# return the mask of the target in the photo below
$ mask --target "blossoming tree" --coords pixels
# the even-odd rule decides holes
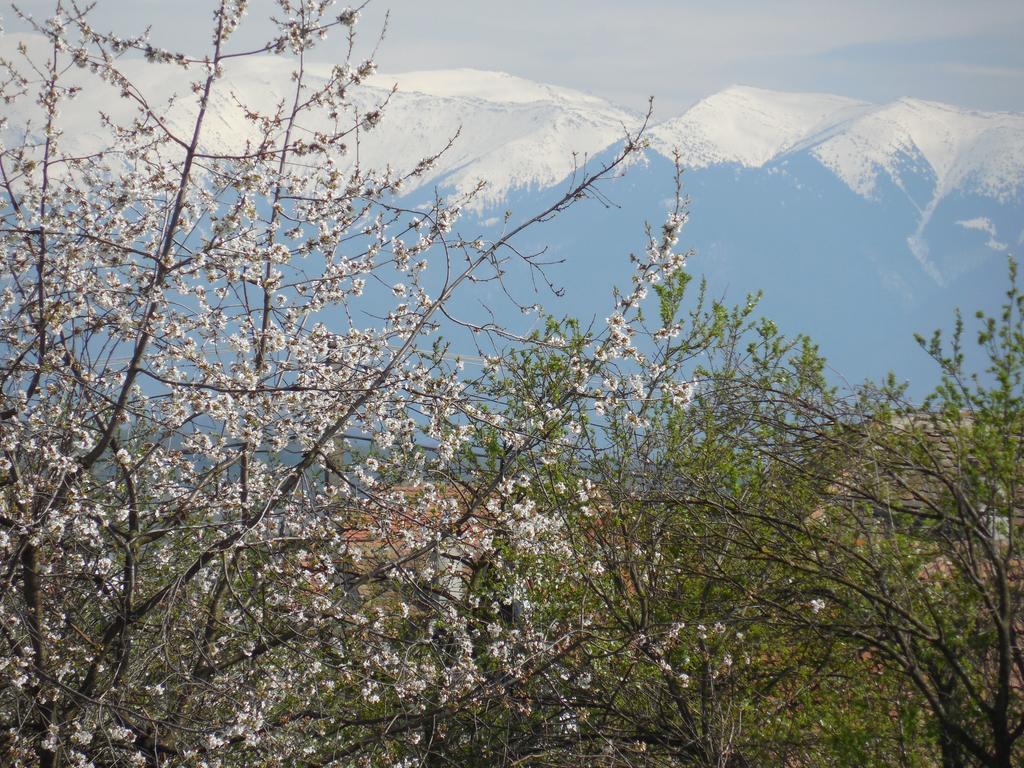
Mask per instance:
[[[0,751],[4,763],[56,765],[317,765],[357,760],[391,764],[443,740],[446,719],[504,693],[508,675],[528,675],[559,642],[542,628],[496,627],[517,650],[481,653],[478,628],[462,610],[444,570],[494,546],[489,531],[520,511],[489,503],[509,485],[503,470],[468,492],[447,478],[461,444],[482,424],[499,436],[506,463],[550,439],[549,422],[516,423],[476,399],[473,384],[429,337],[443,321],[458,329],[451,300],[475,280],[498,279],[517,233],[580,199],[639,147],[639,134],[626,135],[623,151],[606,166],[580,171],[562,198],[488,243],[458,234],[459,200],[436,199],[427,209],[402,209],[395,194],[431,166],[431,153],[411,169],[367,168],[358,162],[359,139],[386,115],[386,100],[369,106],[354,95],[375,64],[355,56],[357,10],[332,11],[328,0],[279,0],[274,37],[251,51],[232,45],[246,2],[221,0],[214,11],[210,51],[202,58],[99,32],[79,4],[61,1],[47,21],[25,19],[46,42],[45,51],[23,43],[3,59],[2,95],[7,104],[35,104],[25,122],[6,124],[0,159],[0,241],[5,255],[0,290]],[[292,76],[272,107],[244,103],[224,82],[240,59],[260,55]],[[161,102],[132,74],[140,56],[177,75],[182,95]],[[348,56],[325,75],[308,73],[309,52],[329,33],[346,39]],[[83,146],[61,114],[86,98],[97,105],[98,126]],[[241,117],[245,130],[224,135],[213,114],[227,104]]]

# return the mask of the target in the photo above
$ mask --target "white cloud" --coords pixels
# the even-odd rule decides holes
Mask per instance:
[[[970,219],[955,222],[964,229],[980,231],[989,235],[986,246],[993,250],[1000,251],[1004,251],[1008,249],[1008,244],[997,240],[997,232],[994,223],[986,217],[978,217]]]
[[[955,222],[964,229],[973,230],[979,230],[988,234],[994,237],[996,233],[995,227],[991,220],[986,217],[978,217],[966,220],[960,220]]]

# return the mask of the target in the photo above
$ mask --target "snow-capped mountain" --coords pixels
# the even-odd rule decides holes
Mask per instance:
[[[486,180],[486,188],[475,198],[475,206],[499,205],[512,190],[549,187],[563,180],[573,167],[622,138],[627,127],[637,124],[638,116],[601,100],[566,88],[536,83],[502,73],[462,69],[370,76],[362,85],[348,89],[349,115],[340,117],[340,125],[354,124],[356,115],[371,112],[386,104],[385,117],[372,131],[362,131],[349,159],[367,169],[409,171],[458,135],[458,139],[418,183],[464,193]],[[257,136],[257,128],[246,112],[272,115],[293,97],[292,66],[278,56],[253,56],[227,61],[212,96],[212,105],[202,140],[205,149],[213,151],[232,149]],[[102,135],[97,105],[116,122],[125,123],[134,115],[135,103],[120,96],[120,89],[83,70],[71,72],[83,95],[61,106],[65,150],[81,153],[99,150]],[[188,137],[197,106],[188,89],[194,77],[177,66],[123,58],[117,66],[151,105],[161,105],[174,98],[174,107],[162,111],[165,124]],[[47,45],[38,34],[0,36],[0,53],[24,44],[36,60],[45,60]],[[37,106],[27,99],[29,113],[11,115],[4,139],[15,140]],[[306,63],[305,72],[310,91],[330,77],[329,65]],[[305,116],[301,127],[307,131],[333,129],[325,115],[318,120]]]
[[[570,211],[529,244],[566,261],[563,271],[552,270],[568,290],[559,311],[586,316],[601,315],[593,300],[625,275],[625,254],[640,244],[642,220],[657,220],[671,189],[671,158],[678,150],[693,214],[683,239],[698,252],[690,266],[708,277],[713,292],[741,301],[746,292],[764,289],[763,309],[789,332],[806,331],[819,341],[840,374],[855,380],[892,369],[913,380],[921,393],[936,371],[911,338],[951,324],[953,309],[995,308],[1005,284],[1005,254],[1024,244],[1024,115],[961,110],[953,106],[911,99],[878,105],[834,95],[784,93],[735,86],[703,100],[681,115],[652,126],[647,160],[605,191],[616,207]],[[489,103],[581,112],[603,122],[611,142],[601,155],[599,131],[581,136],[574,148],[599,160],[610,156],[621,135],[610,123],[636,126],[601,100],[514,79],[474,74],[433,72],[404,77],[431,96],[482,99]],[[533,176],[528,169],[537,156],[545,157],[548,169],[558,169],[559,158],[542,152],[535,131],[497,152],[487,150],[449,174],[441,168],[429,184],[462,190],[475,179],[495,179],[492,196],[479,201],[479,224],[484,225],[494,204],[531,211],[565,187]],[[522,177],[485,171],[518,155]],[[462,134],[472,142],[476,123],[466,123]],[[562,156],[563,174],[569,171],[568,156]],[[484,85],[483,94],[464,84]],[[574,146],[566,136],[556,146]]]
[[[672,158],[677,151],[684,167],[692,173],[717,168],[770,173],[809,173],[808,159],[826,171],[858,197],[881,208],[906,208],[896,231],[902,252],[913,256],[928,279],[940,285],[969,270],[975,260],[931,247],[930,236],[958,221],[986,220],[984,245],[995,251],[1024,241],[1021,201],[1024,197],[1024,114],[967,111],[943,104],[906,98],[882,106],[834,95],[787,93],[737,86],[705,98],[681,115],[654,125],[649,131],[650,155]],[[478,212],[506,207],[510,197],[554,187],[577,165],[616,145],[627,129],[636,129],[640,118],[593,96],[498,73],[457,70],[375,76],[372,85],[384,89],[395,83],[399,89],[380,130],[365,139],[366,156],[378,163],[411,164],[419,157],[414,150],[462,129],[457,144],[422,183],[464,193],[483,180],[488,185],[473,203]],[[952,221],[935,212],[955,208],[958,212]],[[957,235],[983,230],[961,225]]]
[[[836,95],[788,93],[736,86],[703,99],[680,115],[652,124],[645,160],[601,190],[613,206],[582,205],[533,234],[528,247],[543,248],[567,264],[551,272],[568,290],[556,309],[567,314],[600,315],[593,299],[627,278],[627,252],[642,246],[642,221],[658,222],[673,187],[672,155],[679,152],[692,213],[683,244],[697,248],[691,267],[709,276],[712,291],[739,300],[747,290],[765,289],[765,312],[782,320],[785,330],[811,332],[851,378],[905,367],[914,354],[910,333],[947,325],[955,304],[968,310],[996,303],[1002,292],[1006,253],[1024,245],[1024,114],[971,111],[912,98],[877,105]],[[572,170],[610,158],[628,130],[636,130],[643,117],[592,95],[494,72],[461,69],[374,75],[348,93],[353,118],[385,105],[379,126],[360,133],[349,159],[365,168],[409,170],[457,136],[452,146],[407,194],[411,206],[436,192],[463,194],[486,182],[460,226],[487,234],[507,208],[529,214],[561,192]],[[291,70],[277,57],[230,60],[217,84],[205,144],[216,150],[256,134],[246,110],[271,112],[292,93]],[[117,122],[129,120],[133,107],[114,87],[81,70],[83,95],[64,109],[65,151],[93,150],[102,142],[97,106]],[[179,67],[124,60],[120,67],[152,104],[178,96],[164,117],[169,126],[184,130],[195,108],[186,74]],[[31,115],[5,107],[6,127],[0,133],[5,143],[18,139]],[[41,41],[32,35],[0,37],[4,52],[21,42],[31,51]],[[330,75],[326,65],[307,65],[314,82]]]
[[[648,134],[652,151],[669,158],[678,150],[685,168],[698,169],[727,164],[756,169],[782,161],[789,155],[806,151],[862,197],[872,198],[882,177],[909,188],[906,176],[930,176],[933,198],[915,201],[923,210],[936,199],[961,190],[1001,200],[1013,199],[1024,187],[1024,115],[966,111],[948,105],[908,99],[881,106],[830,94],[785,93],[736,85],[702,100],[681,115],[653,125]],[[422,183],[465,192],[484,180],[489,188],[477,201],[478,206],[498,204],[513,190],[548,188],[565,178],[575,166],[621,140],[627,129],[636,129],[641,116],[579,91],[530,81],[503,73],[461,69],[374,75],[349,93],[353,112],[367,112],[386,102],[386,117],[376,129],[360,136],[359,154],[362,165],[408,170],[458,133],[459,139]],[[205,140],[211,150],[255,133],[245,109],[269,113],[292,94],[291,68],[278,57],[264,56],[230,60],[214,94],[214,109]],[[188,98],[189,77],[178,67],[125,59],[118,66],[154,105],[177,96],[176,106],[166,113],[170,126],[187,126],[194,112],[194,99]],[[63,118],[82,144],[98,134],[97,103],[116,120],[131,115],[131,101],[117,98],[117,89],[83,72],[79,76],[85,97],[69,103]],[[6,50],[22,44],[42,55],[46,46],[37,34],[0,36],[0,47]],[[329,74],[329,66],[305,65],[313,86]],[[11,115],[13,130],[23,115]]]
[[[364,141],[372,163],[394,162],[396,145],[403,162],[420,157],[424,147],[438,146],[438,140],[460,134],[449,156],[442,157],[426,184],[443,180],[444,187],[467,193],[483,180],[487,186],[474,202],[477,208],[500,205],[515,190],[548,188],[562,181],[575,168],[624,137],[627,128],[638,125],[638,116],[598,98],[556,86],[536,83],[502,73],[462,69],[372,76],[366,90],[384,91],[395,85],[398,89],[388,106],[385,121]]]
[[[887,178],[899,187],[913,185],[905,176],[930,175],[935,199],[960,191],[1006,201],[1019,194],[1024,184],[1024,114],[966,111],[945,104],[907,99],[880,106],[836,95],[788,93],[736,86],[704,99],[679,116],[654,125],[649,132],[652,150],[668,158],[678,149],[685,168],[697,169],[726,164],[756,169],[785,160],[788,155],[807,151],[861,197],[874,199],[880,179]],[[372,157],[394,146],[394,134],[414,125],[422,126],[422,138],[446,136],[444,126],[462,127],[457,155],[437,168],[433,179],[444,179],[444,185],[463,190],[477,180],[486,180],[494,189],[480,204],[491,202],[516,188],[549,186],[569,173],[573,159],[595,154],[621,139],[626,128],[635,128],[640,118],[598,98],[564,88],[531,82],[505,74],[462,69],[374,76],[372,84],[383,89],[397,83],[400,100],[389,105],[394,131],[385,122],[379,135],[366,139]],[[401,150],[390,159],[405,159]]]

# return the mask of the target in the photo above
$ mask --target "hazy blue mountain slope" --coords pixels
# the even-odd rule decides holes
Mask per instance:
[[[880,180],[873,200],[858,195],[810,155],[794,155],[777,164],[752,169],[733,164],[690,170],[683,175],[691,213],[680,244],[696,250],[688,265],[691,271],[707,278],[710,293],[738,303],[749,293],[764,291],[759,310],[789,333],[806,332],[821,345],[837,378],[855,382],[891,371],[911,381],[914,392],[922,392],[934,381],[935,369],[914,341],[912,334],[950,326],[955,306],[969,311],[998,304],[1005,277],[1005,257],[985,244],[980,230],[945,224],[947,217],[982,208],[1001,222],[1019,216],[1020,208],[1010,204],[994,212],[986,201],[953,198],[937,209],[925,234],[932,243],[930,258],[952,277],[937,283],[931,268],[921,263],[906,242],[915,232],[920,211],[909,194],[891,180]],[[552,264],[546,273],[565,295],[555,300],[543,288],[536,294],[529,272],[516,265],[505,278],[509,288],[522,302],[540,301],[557,313],[602,322],[611,308],[611,286],[627,284],[630,252],[644,247],[644,221],[658,225],[672,196],[673,166],[665,157],[651,152],[646,163],[632,167],[626,177],[603,185],[602,190],[615,207],[588,200],[518,240],[523,251],[541,251]],[[505,203],[518,216],[544,207],[562,187],[542,191],[512,193]],[[495,286],[487,286],[475,298],[519,328],[529,327]],[[500,228],[483,224],[502,212],[489,208],[462,221],[461,232],[493,234]],[[486,317],[481,305],[474,316]]]

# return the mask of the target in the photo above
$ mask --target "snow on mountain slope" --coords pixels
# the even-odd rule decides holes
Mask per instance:
[[[934,172],[935,197],[940,198],[957,188],[967,188],[984,196],[1006,199],[1024,184],[1024,115],[967,111],[939,103],[907,99],[873,109],[845,123],[837,133],[824,139],[810,151],[861,196],[871,198],[882,172],[900,185],[902,160],[919,155]]]
[[[667,157],[678,147],[685,167],[698,168],[729,162],[756,169],[789,153],[807,150],[861,196],[871,199],[883,174],[901,188],[909,175],[932,174],[935,200],[959,189],[1006,201],[1024,186],[1024,114],[967,111],[943,104],[906,98],[882,106],[826,94],[785,93],[736,85],[701,101],[682,115],[652,128],[652,148]]]
[[[952,278],[965,264],[946,263],[934,257],[927,233],[938,207],[954,193],[977,196],[1011,204],[1024,192],[1024,114],[965,111],[945,104],[911,99],[903,99],[869,110],[800,145],[862,197],[871,200],[879,199],[879,184],[886,180],[904,193],[917,210],[916,219],[906,237],[906,245],[928,275],[940,286]]]
[[[749,167],[760,167],[808,136],[871,108],[866,103],[842,97],[823,94],[784,93],[741,86],[735,86],[702,100],[681,116],[657,126],[651,132],[653,148],[669,157],[675,147],[680,149],[684,165],[699,168],[721,163],[736,163]]]
[[[422,153],[424,146],[438,146],[438,141],[459,133],[459,139],[434,170],[434,178],[444,177],[445,186],[462,193],[475,187],[478,181],[487,181],[487,186],[474,202],[478,207],[502,202],[512,190],[531,187],[547,188],[561,182],[575,167],[624,137],[626,127],[635,128],[640,123],[636,115],[594,97],[571,90],[531,82],[500,73],[454,70],[375,76],[371,83],[376,87],[397,83],[398,91],[389,103],[381,125],[364,138],[363,147],[373,164],[393,160],[395,149],[413,138],[410,149]]]
[[[573,169],[623,137],[627,127],[637,127],[638,116],[600,99],[571,89],[529,81],[503,73],[460,69],[374,75],[362,91],[373,92],[378,97],[397,85],[380,126],[362,138],[361,151],[369,164],[379,167],[389,162],[396,167],[413,167],[427,147],[437,148],[458,132],[459,140],[439,161],[430,178],[444,178],[444,186],[462,194],[475,188],[481,180],[487,185],[472,203],[477,208],[500,204],[514,189],[545,188],[561,182]]]

